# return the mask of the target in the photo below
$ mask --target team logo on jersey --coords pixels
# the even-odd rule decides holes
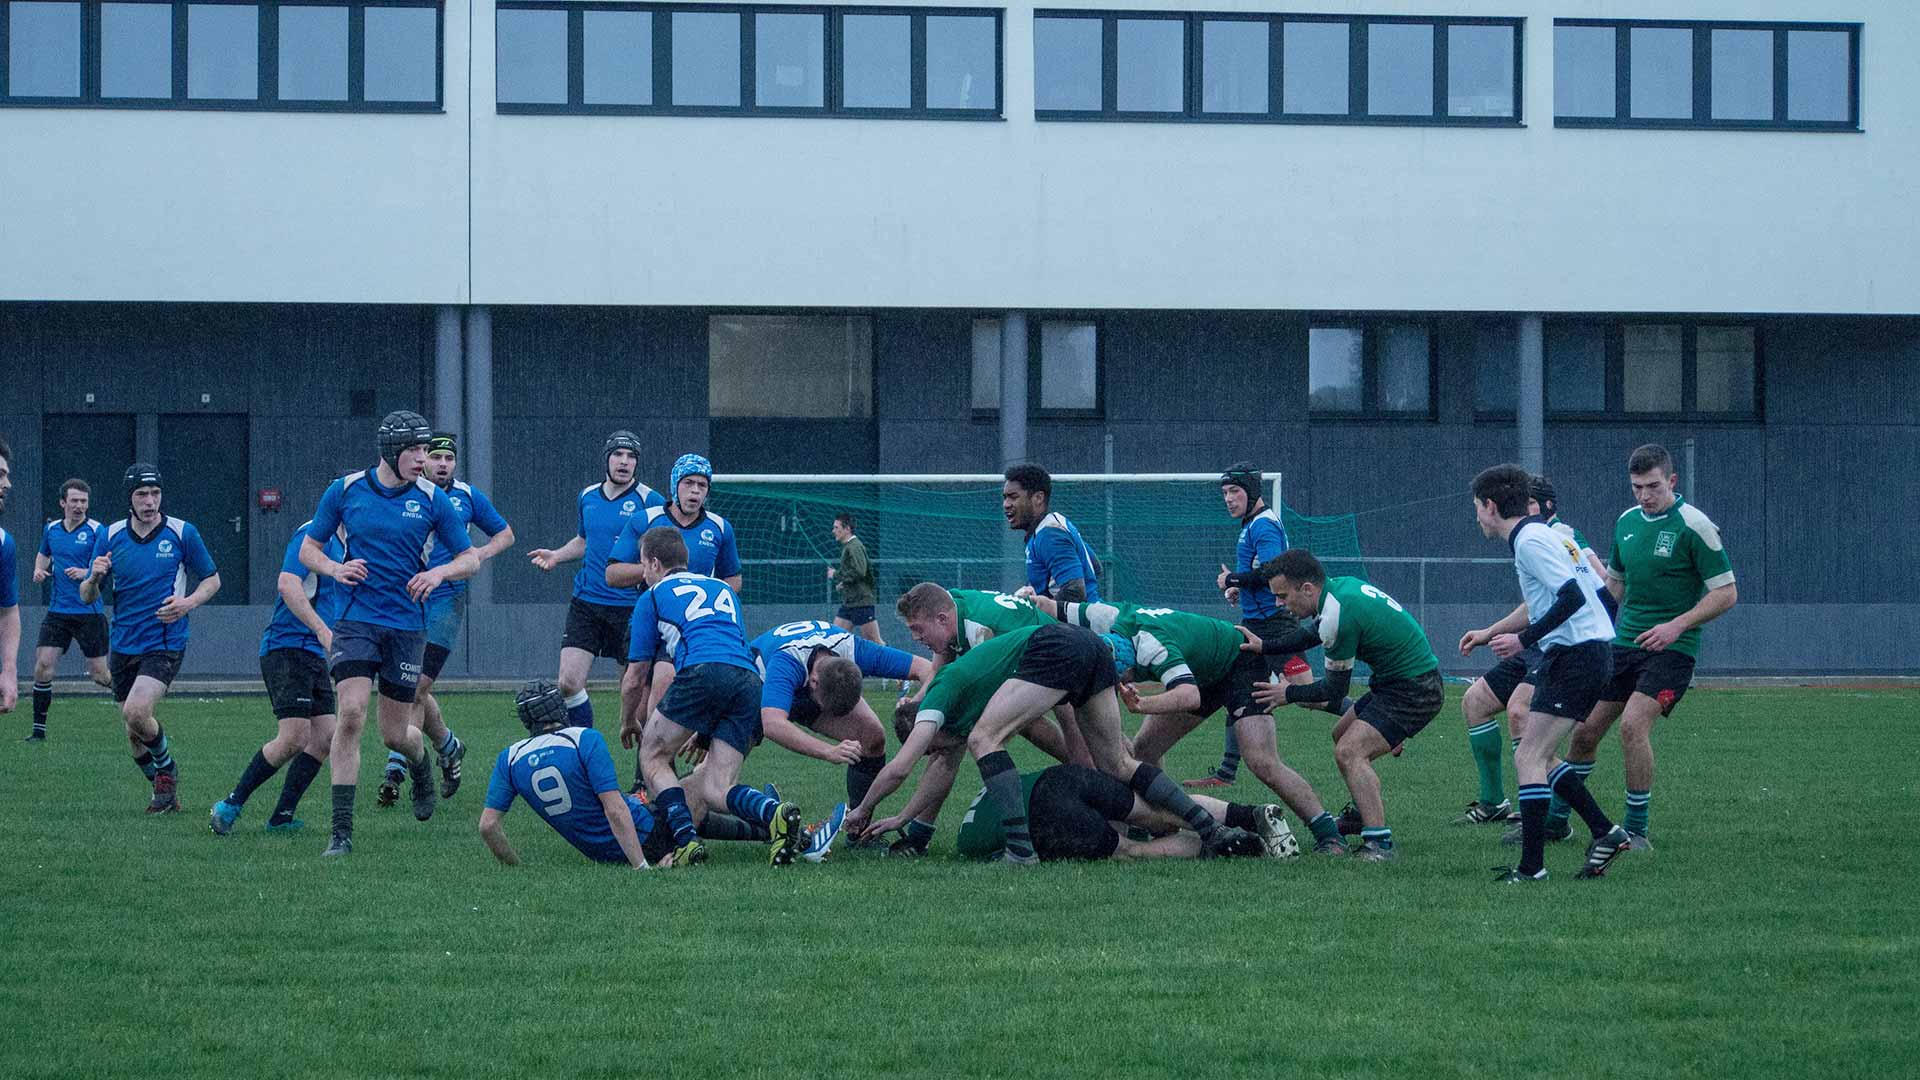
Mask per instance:
[[[1662,557],[1669,557],[1673,554],[1678,534],[1671,531],[1662,531],[1657,535],[1654,550],[1654,555]]]
[[[629,499],[622,503],[621,508],[622,515],[628,515],[634,513],[636,509],[636,501]]]
[[[714,534],[712,529],[703,529],[699,537],[703,543],[710,544],[714,542]]]
[[[89,533],[84,530],[76,534],[75,540],[77,545],[88,545],[90,538]]]
[[[156,548],[156,553],[161,556],[168,556],[173,554],[174,548],[172,541],[166,539],[162,539],[158,541]]]
[[[456,496],[450,496],[450,501],[453,507],[457,510],[462,509],[462,504],[460,499]]]
[[[406,516],[415,517],[420,517],[421,505],[417,500],[409,499],[404,503]]]

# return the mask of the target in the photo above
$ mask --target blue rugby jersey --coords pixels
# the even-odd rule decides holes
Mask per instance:
[[[186,616],[170,624],[161,623],[155,613],[168,598],[187,595],[187,575],[189,570],[203,579],[218,572],[195,526],[178,518],[166,517],[144,538],[136,537],[129,519],[123,519],[97,531],[94,556],[110,555],[113,563],[108,576],[114,590],[114,609],[111,623],[110,650],[125,655],[184,650],[190,635]]]
[[[629,662],[649,662],[659,659],[669,660],[678,671],[707,662],[728,664],[759,673],[739,622],[738,597],[723,581],[686,571],[670,574],[642,595],[635,606],[630,626]]]
[[[1287,537],[1278,512],[1273,508],[1265,508],[1244,524],[1238,539],[1234,569],[1236,573],[1245,573],[1276,557],[1288,548]],[[1243,618],[1249,620],[1264,619],[1275,615],[1278,610],[1276,599],[1264,580],[1255,585],[1242,587],[1239,596]]]
[[[763,681],[762,707],[790,711],[793,698],[806,682],[808,661],[816,649],[824,648],[843,658],[852,660],[867,677],[905,679],[911,675],[913,654],[876,643],[824,621],[802,621],[782,625],[753,639],[749,646],[757,660]]]
[[[324,624],[331,628],[337,621],[345,599],[345,590],[333,578],[308,570],[300,561],[300,550],[313,525],[310,520],[295,530],[286,548],[279,572],[293,575],[302,579],[305,595]],[[298,648],[324,657],[325,653],[314,634],[288,608],[284,600],[278,598],[277,582],[275,610],[261,638],[260,656],[281,648]],[[344,546],[337,535],[327,534],[322,545],[323,551],[331,560],[342,561],[346,558]]]
[[[718,578],[733,577],[741,572],[733,528],[723,517],[704,511],[691,525],[681,526],[666,506],[662,505],[648,510],[643,520],[637,518],[626,525],[610,557],[613,561],[637,563],[640,559],[642,533],[653,528],[675,528],[680,532],[688,550],[688,569],[695,573]]]
[[[509,810],[516,795],[534,808],[567,842],[589,858],[601,862],[626,863],[626,857],[615,838],[598,795],[623,790],[604,737],[594,729],[574,726],[528,737],[504,749],[498,756],[489,781],[484,806],[503,813]],[[654,828],[654,817],[644,804],[623,795],[639,841],[644,844]]]
[[[313,536],[329,536],[344,523],[350,558],[366,560],[367,577],[357,585],[345,588],[346,598],[339,620],[370,623],[407,631],[425,629],[423,606],[412,599],[405,588],[413,576],[428,568],[427,551],[430,539],[456,556],[472,547],[463,523],[445,492],[422,476],[398,488],[385,488],[378,482],[375,470],[369,469],[335,479],[323,494],[309,527]]]
[[[103,527],[99,521],[88,518],[72,530],[66,528],[64,518],[48,522],[43,533],[38,553],[50,558],[51,582],[50,613],[83,615],[102,613],[104,603],[97,597],[91,604],[81,600],[78,591],[79,583],[68,578],[65,572],[68,568],[76,567],[89,572],[96,536]]]
[[[507,529],[507,523],[486,495],[465,482],[456,480],[446,489],[447,496],[463,523],[463,532],[467,532],[466,525],[476,526],[489,539]],[[470,582],[463,579],[444,583],[428,597],[430,602],[465,593]],[[456,555],[443,547],[430,541],[428,552],[428,567],[437,567],[450,563]]]
[[[578,533],[586,542],[582,564],[574,579],[573,596],[586,602],[608,606],[631,607],[640,594],[639,588],[613,588],[606,583],[606,568],[610,555],[634,520],[644,521],[649,509],[666,505],[664,498],[645,484],[637,482],[613,498],[606,498],[602,484],[589,485],[580,492]],[[623,561],[637,561],[637,556]]]
[[[1050,512],[1041,520],[1027,540],[1026,549],[1027,581],[1037,593],[1052,597],[1056,588],[1077,579],[1085,581],[1086,602],[1097,602],[1100,598],[1097,580],[1098,562],[1077,528],[1062,513]]]

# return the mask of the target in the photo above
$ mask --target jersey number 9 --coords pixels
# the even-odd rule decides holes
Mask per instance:
[[[573,806],[569,788],[558,767],[546,766],[532,773],[529,779],[534,793],[540,800],[539,809],[550,819],[570,812]]]

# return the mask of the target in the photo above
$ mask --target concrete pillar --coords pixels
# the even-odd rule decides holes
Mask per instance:
[[[1028,460],[1028,394],[1029,376],[1028,321],[1025,312],[1006,312],[1001,318],[1000,417],[1000,460],[1002,469]],[[1011,591],[1024,581],[1025,538],[1021,533],[1009,531],[1003,555],[1002,588]]]
[[[1520,465],[1536,474],[1544,473],[1544,334],[1542,316],[1528,314],[1520,319],[1518,331],[1517,397],[1516,416]]]
[[[489,307],[476,305],[465,310],[465,411],[462,449],[462,467],[468,481],[491,496],[494,492],[494,452],[491,313]],[[484,568],[473,580],[470,587],[470,604],[482,607],[492,602],[491,576]]]
[[[458,306],[444,305],[436,308],[434,346],[434,410],[431,422],[437,430],[452,432],[458,438],[464,437],[464,385],[462,339],[462,312]]]

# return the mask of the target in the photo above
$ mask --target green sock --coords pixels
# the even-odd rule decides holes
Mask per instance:
[[[1470,747],[1478,773],[1480,786],[1479,801],[1490,805],[1500,803],[1504,797],[1504,786],[1502,770],[1503,749],[1498,720],[1494,719],[1468,729]]]
[[[1323,810],[1321,813],[1307,823],[1316,842],[1331,839],[1339,839],[1340,835],[1337,822],[1331,814]]]
[[[1639,836],[1646,836],[1648,832],[1648,824],[1650,797],[1650,791],[1640,791],[1628,790],[1626,794],[1624,826],[1627,831]]]

